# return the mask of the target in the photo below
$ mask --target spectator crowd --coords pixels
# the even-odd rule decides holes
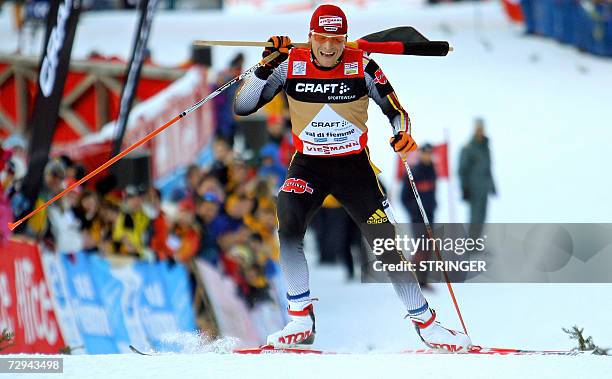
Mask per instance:
[[[282,183],[293,148],[281,98],[266,113],[267,142],[254,154],[246,156],[235,148],[234,137],[238,123],[233,113],[234,90],[223,94],[214,105],[215,119],[221,123],[211,147],[213,159],[205,165],[193,164],[186,168],[183,182],[163,195],[156,186],[134,183],[118,189],[110,171],[108,175],[79,187],[27,221],[15,232],[40,242],[47,250],[65,253],[85,252],[110,256],[130,256],[138,259],[188,263],[195,258],[201,258],[225,273],[237,283],[241,293],[250,305],[268,298],[268,279],[275,275],[279,256],[275,202],[276,193]],[[51,158],[44,169],[42,185],[35,202],[31,205],[24,195],[22,189],[27,164],[27,144],[24,138],[14,136],[2,141],[0,153],[0,243],[4,243],[10,234],[6,223],[22,216],[28,211],[45,202],[86,174],[84,166],[66,156]],[[240,69],[243,60],[240,54],[232,61],[228,70],[219,73],[220,80]]]

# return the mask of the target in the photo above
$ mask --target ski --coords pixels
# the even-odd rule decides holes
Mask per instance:
[[[144,352],[140,350],[132,345],[129,345],[130,350],[135,353],[140,355],[147,356],[152,356],[156,354]]]
[[[268,354],[280,353],[303,354],[337,354],[334,352],[327,351],[305,348],[275,348],[271,345],[265,345],[255,348],[250,348],[234,349],[233,352],[239,354]]]
[[[451,352],[447,350],[439,349],[423,349],[405,350],[397,353],[406,354],[416,354],[420,355],[437,354],[463,354],[486,355],[556,355],[567,356],[588,355],[594,353],[591,351],[567,350],[531,350],[525,349],[503,348],[473,346],[466,352]],[[265,345],[257,348],[245,348],[232,350],[234,353],[241,354],[308,354],[351,354],[345,353],[322,350],[303,348],[275,348],[270,345]]]
[[[442,349],[433,349],[429,348],[421,349],[407,349],[396,353],[403,354],[427,355],[442,354],[461,354],[484,355],[533,355],[546,356],[550,355],[561,356],[569,356],[588,355],[593,354],[593,351],[567,350],[538,350],[489,347],[473,346],[466,352],[452,352]],[[342,354],[352,354],[349,352],[339,352],[298,347],[290,348],[275,348],[270,345],[263,345],[263,346],[252,348],[244,348],[234,349],[232,353],[241,354],[312,354],[319,355]],[[129,344],[130,350],[137,354],[145,356],[154,356],[156,353],[145,352]]]
[[[507,348],[487,347],[483,347],[475,345],[470,348],[465,354],[482,355],[558,355],[571,356],[592,354],[592,351],[566,350],[537,350],[523,349]],[[401,353],[408,354],[464,354],[464,352],[454,352],[456,353],[441,349],[417,349],[415,350],[406,350]]]

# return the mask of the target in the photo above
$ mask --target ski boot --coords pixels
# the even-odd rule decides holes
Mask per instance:
[[[466,334],[443,327],[436,319],[436,313],[433,309],[429,309],[422,314],[410,317],[421,340],[429,347],[435,349],[439,349],[454,353],[467,353],[472,344],[471,339]]]
[[[288,313],[291,319],[287,325],[281,330],[272,334],[267,337],[267,344],[277,348],[309,347],[314,343],[315,331],[315,321],[312,300],[297,302],[289,301]]]

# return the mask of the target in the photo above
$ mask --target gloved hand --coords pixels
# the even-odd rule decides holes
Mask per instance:
[[[417,149],[417,145],[416,143],[410,134],[404,131],[399,131],[395,136],[390,139],[390,145],[393,147],[394,151],[401,155],[404,155],[408,153]]]
[[[288,58],[289,53],[289,49],[292,47],[290,38],[286,36],[273,36],[268,39],[268,42],[272,42],[273,46],[271,47],[266,47],[262,54],[262,58],[266,59],[265,58],[271,54],[275,52],[279,52],[280,54],[265,65],[260,67],[256,70],[256,75],[261,79],[267,79],[268,76],[271,75],[272,71]]]

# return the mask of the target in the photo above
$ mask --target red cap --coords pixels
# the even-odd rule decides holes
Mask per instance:
[[[318,7],[314,12],[311,18],[310,25],[310,31],[317,33],[343,35],[347,34],[348,28],[346,16],[340,8],[334,5],[325,4]]]

